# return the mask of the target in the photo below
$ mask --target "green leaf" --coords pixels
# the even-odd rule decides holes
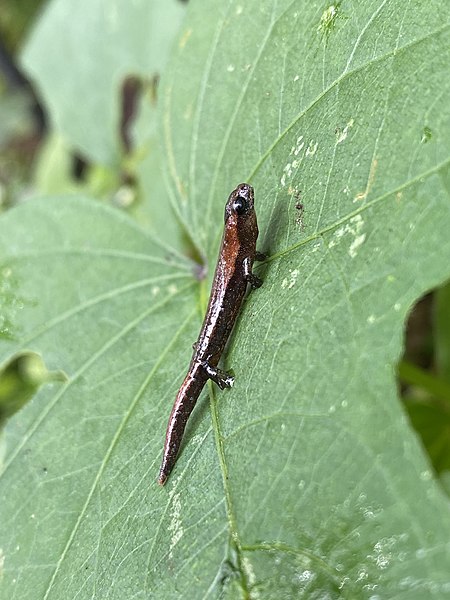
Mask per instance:
[[[164,184],[161,174],[160,146],[156,136],[156,113],[155,81],[164,70],[173,40],[179,29],[186,9],[180,0],[124,2],[120,0],[112,0],[106,4],[101,0],[96,0],[73,3],[69,0],[53,0],[35,27],[22,54],[23,67],[35,82],[50,112],[51,122],[57,133],[47,142],[47,168],[40,161],[35,186],[39,193],[65,193],[81,184],[70,180],[66,166],[68,156],[67,151],[75,148],[92,161],[108,165],[106,169],[97,167],[89,171],[88,181],[84,183],[84,193],[93,194],[97,197],[110,197],[117,192],[123,170],[136,174],[140,184],[141,198],[132,208],[133,215],[157,235],[161,230],[172,237],[174,246],[181,247],[186,246],[175,239],[178,234],[177,225],[168,213],[170,208],[166,201],[161,201]],[[124,83],[129,76],[138,77],[142,83],[142,98],[138,101],[137,114],[133,116],[139,127],[132,128],[134,152],[125,161],[119,131],[121,124]]]
[[[450,30],[447,7],[442,1],[405,6],[383,0],[335,4],[341,19],[322,3],[211,2],[193,3],[161,89],[161,122],[170,202],[178,218],[212,269],[222,226],[225,197],[241,179],[255,186],[262,249],[270,251],[270,259],[257,269],[265,284],[246,300],[224,361],[236,372],[236,386],[223,394],[211,386],[201,397],[188,428],[180,457],[165,489],[155,484],[167,418],[200,325],[204,291],[192,277],[191,266],[120,215],[88,201],[58,199],[28,203],[0,218],[0,260],[12,274],[6,314],[10,335],[0,340],[2,361],[25,347],[40,353],[49,369],[64,369],[69,383],[45,385],[5,429],[7,449],[0,485],[5,597],[35,598],[399,598],[449,597],[449,505],[397,398],[394,369],[402,349],[403,326],[409,308],[420,295],[449,277]],[[295,205],[303,203],[302,224]]]
[[[177,0],[166,0],[162,3],[155,0],[138,0],[131,2],[120,0],[82,0],[74,3],[70,0],[54,0],[48,4],[45,13],[38,22],[23,52],[22,60],[24,67],[37,84],[51,114],[52,121],[58,132],[64,135],[68,142],[83,152],[88,158],[102,163],[117,164],[122,154],[119,134],[121,103],[121,87],[126,77],[131,74],[146,78],[151,78],[162,71],[166,63],[169,50],[184,15],[183,4]]]

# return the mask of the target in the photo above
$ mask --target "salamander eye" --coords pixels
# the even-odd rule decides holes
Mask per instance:
[[[247,200],[241,196],[238,196],[233,202],[232,206],[234,211],[239,215],[240,215],[244,214],[248,206]]]

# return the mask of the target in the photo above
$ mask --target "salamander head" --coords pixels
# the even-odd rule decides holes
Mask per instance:
[[[245,218],[248,215],[252,214],[254,210],[254,190],[248,183],[240,183],[233,191],[230,195],[226,204],[225,211],[225,223],[231,217],[237,220],[241,217]]]

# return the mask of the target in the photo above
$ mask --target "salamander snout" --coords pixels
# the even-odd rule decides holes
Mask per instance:
[[[253,187],[246,183],[240,183],[236,188],[235,192],[240,196],[246,198],[253,197]]]

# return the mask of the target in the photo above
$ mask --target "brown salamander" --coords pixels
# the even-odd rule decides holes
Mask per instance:
[[[231,373],[221,370],[217,366],[235,322],[249,282],[252,288],[259,288],[263,282],[251,272],[254,260],[264,260],[265,256],[255,250],[258,233],[257,221],[254,206],[254,189],[248,184],[241,182],[230,195],[225,206],[225,226],[207,310],[198,339],[194,346],[194,350],[188,372],[180,388],[171,412],[167,428],[162,463],[157,483],[164,485],[176,461],[187,421],[206,382],[209,378],[222,389],[232,386],[234,379]]]

